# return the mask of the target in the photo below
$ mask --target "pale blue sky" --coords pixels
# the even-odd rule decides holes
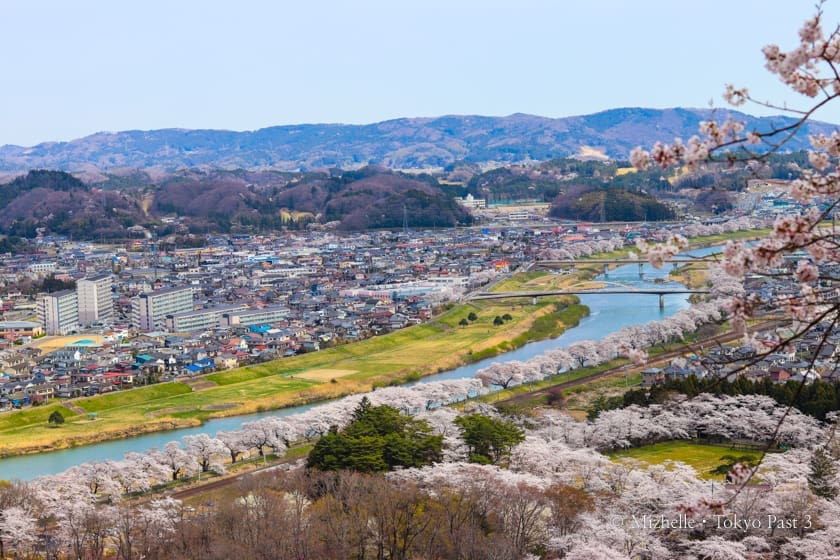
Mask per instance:
[[[0,144],[31,145],[42,141],[67,140],[100,131],[180,127],[250,130],[274,125],[321,122],[366,123],[393,118],[453,114],[505,115],[520,112],[556,117],[585,114],[622,106],[669,107],[704,107],[712,97],[719,106],[725,82],[749,86],[753,94],[797,104],[764,68],[760,48],[771,41],[791,49],[801,23],[815,11],[810,0],[615,0],[349,1],[304,0],[226,1],[3,0],[0,4],[0,46],[4,71],[0,92]],[[826,7],[826,22],[840,22],[840,0],[831,0]],[[840,124],[840,106],[819,113],[818,118]]]

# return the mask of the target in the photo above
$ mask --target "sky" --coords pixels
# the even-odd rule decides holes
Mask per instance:
[[[148,0],[129,2],[106,0],[4,0],[0,5],[0,65],[4,70],[0,84],[0,143],[28,146],[47,141],[64,141],[103,131],[169,128],[252,130],[275,125],[306,123],[368,123],[403,117],[430,117],[451,114],[506,115],[519,112],[554,117],[587,114],[618,107],[690,107],[725,106],[721,96],[726,82],[747,87],[757,97],[799,108],[803,104],[765,70],[760,47],[772,42],[793,49],[801,23],[816,11],[811,0],[597,0],[445,0],[261,0]],[[824,8],[826,29],[840,23],[840,0],[830,0]],[[839,102],[815,115],[821,120],[840,124]],[[778,114],[758,107],[743,107],[752,114]]]

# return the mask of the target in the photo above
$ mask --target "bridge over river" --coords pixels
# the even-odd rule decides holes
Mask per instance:
[[[575,266],[598,265],[602,265],[604,274],[608,273],[609,267],[637,264],[639,268],[639,274],[642,275],[644,265],[650,264],[649,259],[637,259],[624,258],[620,259],[569,259],[536,261],[530,264],[528,268],[530,270],[537,268],[554,268],[569,267],[573,269]],[[675,270],[679,265],[688,264],[705,264],[718,260],[713,257],[674,257],[665,260],[666,263],[670,263]]]
[[[629,288],[621,288],[617,289],[578,289],[514,292],[478,292],[466,299],[471,300],[502,299],[507,298],[530,297],[535,305],[538,297],[565,295],[580,295],[595,294],[602,295],[606,294],[625,295],[630,294],[634,295],[647,294],[659,296],[659,307],[664,309],[664,296],[671,294],[708,294],[710,290],[686,289],[677,289],[667,288],[659,289],[641,288],[637,289]]]

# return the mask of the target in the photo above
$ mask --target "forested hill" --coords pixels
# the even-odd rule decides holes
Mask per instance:
[[[622,108],[589,115],[554,119],[524,114],[501,117],[471,116],[448,116],[433,118],[405,118],[365,125],[311,124],[272,127],[249,132],[171,129],[99,133],[69,142],[48,142],[32,147],[0,146],[0,173],[40,168],[85,171],[121,168],[162,169],[199,168],[303,170],[328,167],[355,168],[367,165],[380,165],[393,168],[421,168],[446,166],[455,162],[516,162],[574,156],[626,158],[633,147],[695,134],[700,121],[710,118],[710,110]],[[734,119],[746,121],[748,129],[768,130],[789,124],[793,120],[785,117],[756,118],[732,111]],[[808,135],[818,132],[830,133],[835,126],[811,121],[786,148],[795,150],[807,147]],[[721,120],[728,113],[721,111],[715,117]]]
[[[89,186],[67,172],[35,170],[0,187],[0,235],[34,237],[37,233],[70,235],[77,239],[126,239],[131,227],[155,228],[160,235],[192,233],[277,230],[284,227],[301,228],[311,223],[332,222],[332,226],[347,230],[411,227],[447,227],[470,224],[473,217],[455,202],[451,192],[445,190],[429,175],[411,176],[381,168],[369,167],[353,171],[299,174],[184,170],[156,181],[144,173],[113,177],[107,182]]]

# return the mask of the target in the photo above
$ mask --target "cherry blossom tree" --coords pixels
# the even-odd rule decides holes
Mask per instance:
[[[794,334],[766,351],[768,353],[803,335],[819,323],[826,322],[832,326],[820,336],[824,342],[835,329],[840,303],[836,295],[836,265],[840,251],[835,226],[827,220],[833,216],[840,197],[840,132],[836,131],[830,135],[818,134],[810,137],[812,148],[808,153],[810,169],[799,169],[800,176],[789,185],[789,193],[800,205],[800,210],[780,216],[772,225],[770,233],[756,244],[729,242],[724,250],[715,284],[724,284],[723,277],[728,276],[724,291],[728,297],[727,308],[734,331],[745,333],[746,320],[765,308],[784,311],[794,326]],[[791,124],[767,130],[747,130],[745,124],[735,120],[728,114],[703,122],[697,135],[684,142],[678,138],[670,146],[658,143],[649,151],[637,147],[631,154],[631,162],[640,169],[655,165],[664,169],[682,165],[691,170],[709,162],[747,162],[760,164],[769,154],[782,149],[820,109],[836,100],[840,94],[840,35],[837,28],[825,33],[822,10],[818,6],[817,13],[800,28],[796,47],[787,51],[772,43],[763,49],[766,68],[805,102],[804,109],[758,101],[747,89],[728,85],[724,97],[733,107],[753,102],[796,116]],[[749,274],[768,275],[782,268],[786,256],[796,259],[789,278],[796,290],[767,295],[739,290],[736,285]],[[666,243],[654,246],[640,245],[655,266],[684,247],[685,238],[674,233]]]
[[[251,422],[243,423],[241,432],[242,442],[250,448],[256,448],[260,458],[265,458],[265,447],[272,447],[277,443],[275,431],[268,419],[262,419]]]
[[[25,554],[37,541],[37,529],[36,520],[26,508],[18,506],[13,506],[3,509],[0,513],[0,555],[5,556],[5,550],[9,549],[18,551]]]
[[[224,431],[216,433],[216,438],[220,440],[229,454],[231,463],[234,464],[240,456],[246,456],[250,448],[249,444],[245,440],[244,435],[242,431]]]
[[[526,378],[526,372],[527,366],[521,362],[517,361],[509,361],[507,362],[495,362],[486,368],[481,369],[476,373],[476,377],[486,386],[494,385],[504,389],[523,383]]]
[[[224,454],[228,451],[224,444],[218,439],[202,433],[203,434],[190,435],[184,436],[183,440],[187,452],[193,456],[200,466],[202,472],[207,472],[211,469],[216,472],[224,472],[224,467],[218,456]]]
[[[199,466],[192,455],[180,447],[180,445],[177,441],[167,442],[162,451],[154,449],[150,451],[151,456],[161,465],[168,468],[173,481],[177,481],[179,477],[191,475],[198,470]]]

